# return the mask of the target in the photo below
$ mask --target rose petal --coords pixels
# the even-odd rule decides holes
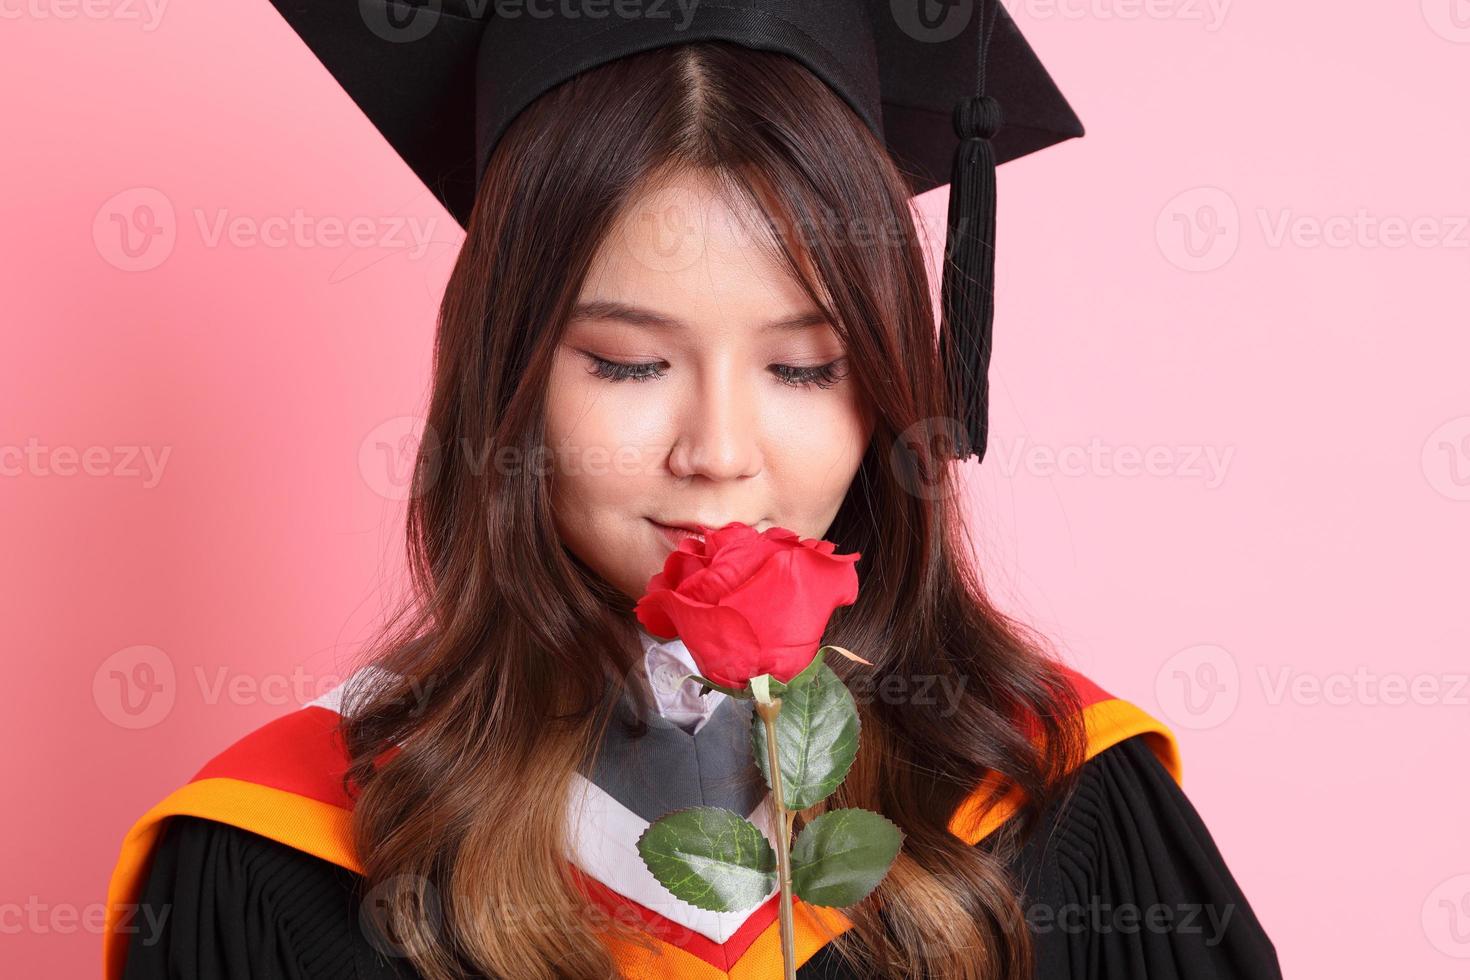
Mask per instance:
[[[650,633],[661,638],[672,639],[678,635],[677,628],[664,610],[664,596],[673,595],[667,590],[652,591],[639,599],[634,611],[637,619]]]
[[[719,605],[738,609],[755,625],[765,647],[799,647],[810,643],[814,652],[833,610],[838,606],[852,604],[857,595],[857,576],[852,562],[825,555],[812,549],[793,548],[774,556],[750,580],[721,599]]]
[[[673,590],[678,590],[690,579],[708,566],[708,559],[702,555],[683,549],[681,541],[681,548],[672,551],[666,556],[663,575],[664,579],[663,586]]]
[[[711,605],[719,605],[721,599],[749,579],[765,562],[773,549],[769,543],[752,539],[719,547],[707,565],[680,583],[678,590],[681,594]]]
[[[748,621],[735,610],[690,602],[676,593],[668,593],[665,608],[694,659],[702,675],[722,685],[739,688],[744,687],[753,675],[764,671],[750,669],[752,652],[760,648],[757,639]]]
[[[758,533],[751,527],[740,522],[731,522],[718,529],[707,529],[705,534],[707,553],[712,555],[721,549],[743,541],[753,540],[759,537]]]

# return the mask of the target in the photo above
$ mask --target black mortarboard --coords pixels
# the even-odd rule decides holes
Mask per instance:
[[[459,221],[466,226],[480,175],[498,138],[516,116],[542,93],[582,71],[613,59],[664,45],[703,40],[722,40],[793,56],[836,91],[884,143],[907,174],[915,195],[949,181],[951,190],[942,290],[941,350],[968,444],[955,446],[956,458],[983,457],[987,439],[988,368],[991,344],[996,165],[1083,133],[1080,122],[998,0],[604,0],[271,0],[278,10],[390,143]]]

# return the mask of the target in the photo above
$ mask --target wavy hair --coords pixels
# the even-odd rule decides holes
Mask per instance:
[[[904,691],[920,677],[959,695],[940,712],[916,699],[860,698],[862,746],[848,778],[830,799],[797,817],[797,828],[828,807],[860,806],[884,813],[906,833],[903,851],[880,887],[846,914],[854,926],[831,941],[865,976],[994,980],[1030,977],[1030,939],[1006,865],[1046,804],[1069,788],[1084,744],[1076,697],[1039,637],[992,606],[970,561],[941,419],[954,418],[938,357],[934,309],[905,174],[855,113],[820,80],[789,57],[709,40],[659,48],[589,69],[542,96],[513,122],[488,164],[439,313],[427,430],[416,461],[408,517],[409,593],[368,654],[390,681],[347,691],[342,724],[356,796],[352,829],[366,882],[402,953],[426,979],[479,975],[519,980],[616,977],[604,932],[638,940],[638,929],[596,915],[569,872],[564,820],[572,776],[600,743],[607,692],[631,674],[638,652],[631,600],[600,580],[557,540],[550,502],[555,473],[524,463],[545,452],[543,419],[552,356],[599,244],[623,209],[667,173],[699,171],[763,215],[771,249],[827,316],[848,350],[849,375],[875,419],[874,435],[827,537],[843,552],[861,551],[859,601],[836,612],[824,638],[875,661],[872,669],[831,658],[844,680]],[[975,847],[948,829],[959,803],[987,786],[1024,793],[1026,807]]]

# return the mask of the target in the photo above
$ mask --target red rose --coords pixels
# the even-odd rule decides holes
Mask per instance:
[[[663,571],[654,575],[635,608],[636,617],[654,636],[683,639],[704,678],[726,687],[744,688],[752,676],[768,673],[784,684],[812,662],[834,608],[855,603],[859,585],[854,564],[861,554],[835,555],[833,542],[799,536],[790,530],[774,526],[763,533],[737,521],[717,530],[700,525],[705,541],[687,537],[668,555]]]

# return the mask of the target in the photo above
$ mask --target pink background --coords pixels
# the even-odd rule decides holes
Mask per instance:
[[[1279,948],[1287,976],[1459,978],[1470,964],[1470,797],[1464,772],[1470,704],[1465,558],[1470,549],[1469,168],[1470,11],[1463,0],[1377,5],[1159,0],[1034,0],[1010,6],[1087,124],[1090,135],[1004,169],[992,453],[972,474],[987,579],[1009,607],[1047,631],[1076,666],[1172,725],[1182,742],[1187,788]],[[0,691],[9,805],[0,817],[0,956],[14,975],[89,976],[98,968],[102,898],[121,838],[132,821],[236,736],[334,684],[398,581],[404,459],[425,394],[433,313],[461,234],[265,2],[128,4],[31,0],[5,6],[0,59],[6,151],[0,157],[4,351],[0,358],[0,501],[5,543],[0,583],[9,679]],[[159,687],[148,701],[125,699],[116,677],[145,678]],[[944,189],[921,201],[932,227],[943,227]],[[356,246],[328,223],[362,226]]]

